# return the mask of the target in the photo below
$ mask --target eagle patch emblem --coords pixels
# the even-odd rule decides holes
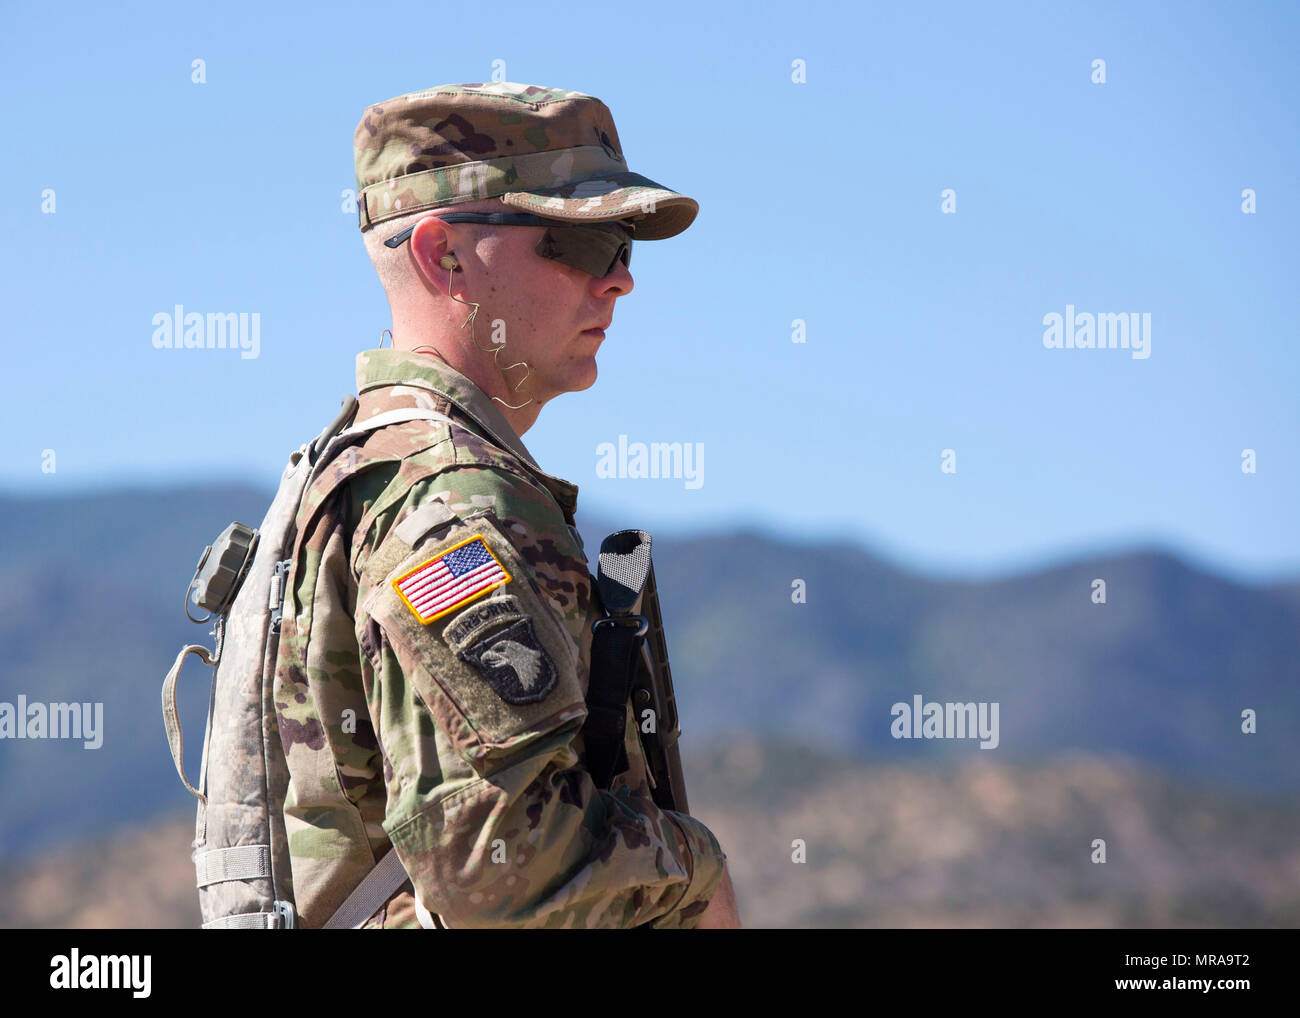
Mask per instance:
[[[497,694],[509,704],[529,704],[543,701],[556,685],[558,674],[552,659],[536,637],[531,618],[524,618],[486,637],[461,651],[459,656],[474,666]]]

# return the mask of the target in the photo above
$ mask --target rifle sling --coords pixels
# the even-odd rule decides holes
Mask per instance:
[[[582,729],[588,769],[597,787],[607,791],[614,775],[629,767],[624,743],[627,705],[636,674],[644,635],[638,635],[645,620],[636,613],[649,575],[651,563],[651,535],[641,530],[627,530],[608,535],[601,544],[596,581],[598,590],[607,615],[594,626],[587,696],[588,716]]]
[[[600,626],[593,634],[590,675],[587,696],[588,715],[582,730],[588,769],[597,787],[607,791],[614,775],[629,767],[625,746],[626,705],[629,700],[642,638],[636,635],[636,625],[617,624]]]

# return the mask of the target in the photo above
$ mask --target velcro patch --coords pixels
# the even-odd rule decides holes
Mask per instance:
[[[481,536],[474,536],[463,541],[392,580],[392,585],[401,599],[421,623],[426,625],[490,591],[509,583],[511,578]]]
[[[526,704],[542,702],[555,686],[558,676],[554,663],[535,635],[532,618],[525,617],[460,651],[459,656],[474,666],[493,689],[502,699],[511,704]]]

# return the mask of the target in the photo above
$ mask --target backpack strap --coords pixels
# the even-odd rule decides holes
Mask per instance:
[[[187,656],[194,654],[206,665],[213,666],[217,663],[205,646],[193,644],[186,646],[180,651],[165,678],[162,689],[162,706],[165,728],[172,757],[181,780],[187,790],[201,803],[205,802],[206,796],[191,784],[184,771],[182,732],[175,692],[179,674]]]
[[[409,879],[395,849],[391,848],[386,854],[357,886],[322,928],[327,930],[359,928]]]
[[[390,849],[354,889],[321,929],[352,929],[361,927],[409,878],[394,848]],[[389,426],[417,420],[439,421],[458,426],[458,422],[436,411],[416,408],[400,408],[380,413],[334,434],[330,434],[351,416],[347,402],[338,419],[312,446],[317,455],[310,478],[304,488],[304,497],[315,479],[338,452],[358,437]],[[293,542],[295,556],[298,535]]]
[[[237,914],[224,916],[203,924],[201,929],[291,929],[295,927],[295,923],[293,906],[287,902],[275,902],[275,911]]]
[[[442,421],[459,427],[459,423],[436,411],[416,408],[400,408],[381,413],[342,431],[337,430],[356,410],[356,397],[348,397],[338,417],[314,442],[303,448],[315,457],[300,492],[289,539],[284,550],[286,557],[279,562],[277,569],[278,585],[270,593],[273,626],[278,628],[287,591],[288,573],[299,552],[299,541],[310,525],[314,516],[338,487],[352,477],[351,472],[338,475],[328,481],[312,514],[303,519],[303,508],[317,481],[334,458],[355,439],[388,426],[419,420]]]
[[[375,415],[336,434],[330,435],[329,428],[312,446],[318,456],[313,466],[313,479],[339,450],[354,438],[391,425],[417,420],[435,420],[459,426],[457,422],[439,412],[418,408],[398,408]]]

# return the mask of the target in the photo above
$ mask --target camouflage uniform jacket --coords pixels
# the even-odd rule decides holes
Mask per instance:
[[[584,766],[582,737],[593,621],[604,613],[574,525],[577,486],[541,471],[494,403],[470,380],[434,358],[393,350],[369,350],[357,355],[358,422],[390,409],[418,407],[443,413],[457,423],[418,421],[381,428],[338,454],[313,483],[298,519],[274,688],[277,720],[290,771],[284,812],[300,926],[319,927],[392,844],[412,879],[369,919],[367,927],[416,928],[416,900],[445,927],[693,927],[720,883],[725,856],[710,830],[691,816],[658,809],[650,796],[636,722],[629,705],[625,742],[629,767],[599,791]],[[484,545],[507,580],[458,602],[454,589],[434,606],[455,602],[431,620],[398,587],[403,578],[462,545],[485,561]]]

